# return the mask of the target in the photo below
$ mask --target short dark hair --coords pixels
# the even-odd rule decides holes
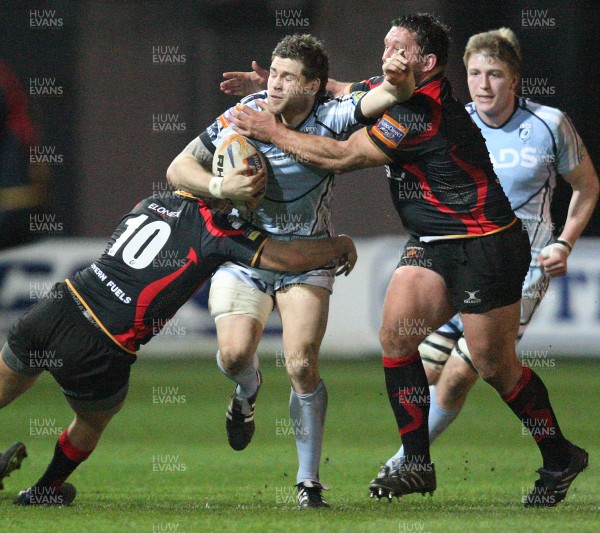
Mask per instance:
[[[318,99],[325,94],[329,75],[329,61],[328,56],[322,41],[309,34],[295,34],[284,37],[276,46],[272,54],[272,59],[276,56],[282,58],[297,60],[303,64],[302,73],[308,80],[320,79],[320,86],[316,95]]]
[[[437,58],[437,64],[444,67],[448,61],[448,53],[450,41],[449,36],[449,30],[438,18],[431,14],[425,13],[416,13],[418,14],[403,15],[391,21],[393,26],[400,27],[410,31],[415,35],[415,40],[420,49],[423,54],[434,54]]]

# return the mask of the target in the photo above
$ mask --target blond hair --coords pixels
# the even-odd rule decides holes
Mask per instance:
[[[471,36],[466,46],[463,60],[466,68],[470,57],[473,54],[481,53],[497,60],[503,61],[508,64],[513,74],[520,74],[522,59],[520,45],[515,34],[511,29],[503,27],[495,30],[481,33]]]

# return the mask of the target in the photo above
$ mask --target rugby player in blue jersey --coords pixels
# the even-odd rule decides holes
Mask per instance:
[[[531,433],[541,453],[544,463],[534,489],[525,499],[525,506],[552,506],[561,501],[574,478],[587,466],[588,454],[565,438],[552,408],[546,386],[535,372],[517,360],[515,346],[519,325],[521,292],[531,259],[531,245],[493,169],[484,139],[467,112],[454,96],[444,72],[449,44],[447,29],[431,14],[417,14],[398,17],[384,40],[383,62],[398,49],[405,49],[417,84],[412,98],[391,108],[373,125],[355,133],[346,141],[323,139],[316,142],[310,136],[282,127],[273,115],[244,107],[235,111],[232,118],[239,132],[274,144],[320,168],[340,173],[386,164],[392,198],[404,227],[411,235],[387,291],[380,334],[387,391],[405,451],[405,459],[392,467],[385,465],[370,485],[372,495],[394,497],[415,492],[432,493],[436,487],[435,469],[429,454],[428,419],[430,400],[427,378],[418,350],[427,330],[437,329],[460,311],[465,337],[474,366]],[[550,273],[560,273],[562,260],[557,249],[570,246],[570,242],[558,242],[545,252],[541,265]],[[380,76],[350,86],[350,90],[369,90],[379,85]],[[534,430],[543,426],[546,430],[542,436]]]
[[[327,402],[327,390],[319,372],[318,354],[326,327],[334,271],[329,264],[301,274],[279,273],[253,267],[241,262],[229,262],[212,277],[209,304],[211,314],[215,318],[219,345],[217,364],[224,374],[237,384],[226,414],[227,435],[232,449],[243,450],[249,443],[255,430],[254,407],[261,382],[256,351],[267,319],[276,304],[282,321],[285,364],[291,382],[290,415],[295,432],[299,466],[296,478],[299,507],[326,507],[319,470]],[[386,80],[376,91],[355,93],[333,100],[325,91],[328,75],[328,59],[322,43],[310,35],[286,36],[273,51],[266,90],[247,96],[240,103],[258,111],[263,105],[280,118],[285,127],[315,136],[347,139],[357,123],[355,116],[356,105],[364,97],[360,107],[366,116],[376,117],[396,101],[408,98],[414,87],[413,75],[404,73],[406,60],[401,52],[391,55],[385,65]],[[330,171],[307,167],[304,159],[290,155],[277,146],[258,142],[257,146],[266,160],[268,175],[264,197],[253,210],[241,209],[240,215],[278,240],[319,239],[334,235],[330,211],[335,175]],[[214,150],[234,131],[231,119],[236,108],[231,108],[220,116],[173,161],[166,175],[172,184],[198,194],[210,194],[235,200],[248,199],[235,195],[226,181],[210,174]]]

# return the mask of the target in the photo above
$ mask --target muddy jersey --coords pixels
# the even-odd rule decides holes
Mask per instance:
[[[288,154],[275,145],[253,141],[267,162],[268,177],[265,196],[255,211],[240,213],[246,220],[275,236],[306,237],[321,237],[334,235],[330,213],[335,175],[328,171],[306,166],[306,162],[300,157]],[[357,122],[355,118],[355,109],[360,95],[347,95],[342,97],[316,102],[308,116],[295,129],[300,132],[342,140],[348,138]],[[230,108],[200,135],[200,140],[213,153],[229,134],[234,132],[230,119],[233,108]],[[257,102],[267,102],[267,92],[263,91],[243,98],[240,103],[258,111],[262,111]]]
[[[390,159],[390,163],[386,166],[392,199],[405,228],[412,234],[424,241],[442,238],[475,237],[501,230],[515,221],[515,215],[493,169],[483,137],[462,104],[454,96],[449,81],[440,73],[419,85],[410,99],[389,109],[374,125],[364,130],[373,144]],[[382,82],[382,76],[351,85],[351,91],[367,91]]]
[[[202,200],[180,191],[143,199],[131,212],[124,216],[101,257],[90,266],[76,273],[67,283],[83,308],[87,317],[97,325],[116,343],[130,353],[134,353],[140,345],[148,342],[211,275],[225,261],[234,260],[257,266],[267,235],[237,219],[230,219],[226,214],[210,210]]]

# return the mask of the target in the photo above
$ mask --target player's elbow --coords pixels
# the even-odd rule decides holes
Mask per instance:
[[[176,187],[179,185],[177,169],[178,161],[176,157],[171,163],[167,169],[166,174],[166,178],[168,182],[171,186]]]
[[[597,205],[600,194],[600,183],[596,174],[592,173],[578,183],[579,184],[572,185],[574,192],[578,192],[581,199],[589,205]]]
[[[590,180],[589,191],[589,193],[590,197],[594,198],[595,202],[597,202],[600,195],[600,182],[595,172]]]

